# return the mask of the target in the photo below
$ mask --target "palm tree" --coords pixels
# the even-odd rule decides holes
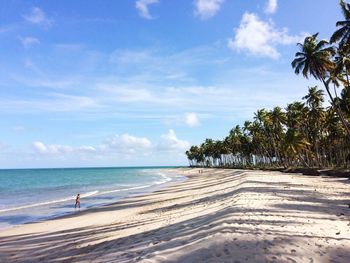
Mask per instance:
[[[310,139],[312,149],[316,158],[315,165],[320,166],[322,162],[322,156],[320,153],[320,141],[322,137],[322,129],[324,121],[324,111],[322,105],[324,101],[324,95],[322,90],[317,89],[317,86],[309,87],[309,93],[302,98],[305,100],[309,110],[307,114],[308,123],[309,123],[307,132],[306,136]]]
[[[340,2],[341,9],[345,20],[341,21],[338,21],[336,24],[337,27],[341,27],[336,31],[334,32],[330,39],[330,43],[335,43],[339,41],[339,47],[343,49],[344,45],[350,44],[350,4],[346,3],[342,0]]]
[[[308,94],[302,99],[306,100],[305,104],[301,102],[295,102],[288,105],[286,113],[280,107],[276,107],[271,111],[261,110],[257,113],[254,122],[246,121],[242,129],[237,125],[230,132],[223,141],[217,140],[207,139],[199,146],[192,146],[186,153],[191,165],[203,165],[210,166],[243,168],[244,167],[273,168],[277,164],[285,167],[292,166],[302,166],[319,165],[322,167],[349,167],[350,147],[346,140],[344,129],[339,120],[339,114],[336,114],[336,110],[333,105],[324,110],[322,105],[323,101],[323,93],[315,87],[311,87]],[[266,136],[268,130],[271,137]]]
[[[203,163],[204,161],[204,156],[200,147],[196,146],[191,146],[189,150],[185,152],[187,153],[186,154],[190,164],[190,166],[197,166]]]
[[[278,165],[282,163],[281,148],[281,143],[283,138],[284,132],[283,130],[285,125],[287,121],[286,114],[282,110],[280,107],[274,107],[272,111],[269,112],[269,117],[271,121],[271,127],[272,141],[274,149],[274,155],[277,159],[276,161]]]
[[[214,165],[215,165],[215,156],[216,158],[215,151],[215,144],[213,139],[211,139],[207,138],[204,142],[203,144],[202,142],[201,148],[203,152],[205,158],[206,166],[210,167]]]
[[[241,155],[240,157],[241,149],[241,144],[239,139],[241,135],[241,130],[239,125],[237,125],[232,129],[230,130],[229,134],[225,139],[225,141],[229,149],[229,151],[231,154],[232,160],[231,160],[233,165],[240,165],[241,163]]]
[[[308,107],[305,107],[304,103],[296,101],[287,105],[286,109],[287,125],[290,129],[291,128],[295,129],[301,132],[305,130],[305,121],[307,118]]]
[[[290,159],[292,161],[293,161],[299,157],[306,166],[308,167],[308,165],[304,159],[302,153],[308,151],[307,147],[309,146],[309,142],[303,137],[301,133],[300,133],[294,129],[288,129],[288,130],[285,137],[284,144],[284,150],[286,154]]]
[[[335,67],[334,71],[332,75],[335,76],[341,76],[342,78],[340,79],[343,84],[349,88],[349,81],[350,61],[350,46],[349,44],[345,44],[342,48],[338,48],[335,57],[334,56]],[[343,75],[345,75],[346,81],[343,80]]]
[[[326,112],[325,117],[325,127],[326,135],[323,139],[324,143],[324,147],[327,152],[327,158],[328,166],[334,166],[338,167],[343,165],[345,167],[349,165],[349,161],[346,158],[348,154],[350,154],[349,148],[349,144],[346,142],[346,138],[344,136],[344,129],[339,123],[339,116],[335,113],[336,111],[333,107],[329,107]]]
[[[340,116],[341,121],[348,135],[350,136],[350,131],[341,111],[339,107],[336,107],[337,104],[332,95],[329,88],[329,84],[326,79],[334,69],[334,64],[331,59],[335,52],[334,48],[328,45],[328,43],[326,40],[322,40],[318,41],[317,37],[318,33],[313,35],[305,38],[303,44],[299,43],[300,51],[296,53],[295,58],[292,62],[292,66],[294,69],[296,74],[298,75],[302,73],[304,77],[308,79],[310,75],[316,79],[322,81],[328,94],[332,104],[337,109]]]
[[[292,66],[294,69],[296,74],[298,75],[302,73],[304,77],[308,79],[311,74],[316,80],[320,80],[324,83],[331,100],[333,100],[333,96],[329,91],[328,85],[326,85],[326,78],[330,71],[334,68],[334,64],[331,59],[335,51],[334,51],[333,47],[328,46],[329,43],[325,40],[318,41],[317,37],[318,33],[314,34],[305,38],[303,43],[296,44],[300,47],[300,51],[295,54],[295,58],[292,62]]]
[[[283,112],[281,108],[277,106],[278,107],[274,107],[271,113],[271,118],[273,126],[275,130],[280,130],[282,129],[282,125],[285,125],[286,123],[286,116],[285,112]]]
[[[347,87],[342,90],[340,98],[340,106],[342,110],[347,116],[349,119],[350,117],[350,87]]]
[[[306,102],[310,108],[318,108],[322,107],[322,103],[324,102],[324,97],[323,99],[324,94],[322,90],[317,89],[317,86],[313,86],[315,87],[309,87],[309,93],[301,99],[305,99],[306,101]]]

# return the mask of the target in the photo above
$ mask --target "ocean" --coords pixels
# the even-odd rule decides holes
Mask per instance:
[[[104,205],[115,202],[123,198],[144,193],[153,191],[173,182],[185,180],[184,176],[175,173],[171,173],[167,170],[175,167],[129,167],[127,168],[84,168],[28,169],[8,169],[0,170],[0,229],[6,228],[20,224],[39,221],[75,212],[79,209],[74,208],[76,195],[80,192],[81,200],[81,206],[80,210]]]

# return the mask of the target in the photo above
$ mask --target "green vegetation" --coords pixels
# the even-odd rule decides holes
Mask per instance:
[[[345,19],[336,23],[337,29],[331,37],[329,42],[325,40],[318,40],[318,33],[311,36],[306,37],[303,43],[297,43],[301,50],[296,53],[292,66],[296,74],[301,74],[306,78],[312,77],[321,82],[324,87],[330,102],[330,107],[324,108],[324,91],[315,86],[308,89],[308,94],[299,101],[288,104],[286,108],[275,107],[271,110],[262,109],[257,111],[253,121],[246,121],[242,127],[237,126],[232,129],[227,137],[222,140],[207,139],[200,146],[192,146],[186,153],[191,166],[228,167],[234,167],[238,168],[249,167],[269,168],[278,167],[307,167],[350,168],[350,84],[349,80],[350,68],[350,4],[340,1],[340,6]]]

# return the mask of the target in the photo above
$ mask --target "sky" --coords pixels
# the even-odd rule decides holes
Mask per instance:
[[[335,23],[342,18],[337,0],[166,0],[101,0],[97,1],[71,0],[52,1],[38,0],[1,0],[0,22],[0,168],[121,166],[188,165],[184,152],[192,145],[201,143],[205,138],[223,139],[231,128],[253,117],[255,110],[263,108],[270,109],[276,106],[285,107],[287,103],[300,99],[307,93],[307,87],[318,83],[295,75],[290,64],[299,48],[295,45],[306,36],[320,31],[320,38],[329,38],[336,28]]]

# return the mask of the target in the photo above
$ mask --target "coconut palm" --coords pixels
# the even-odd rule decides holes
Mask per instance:
[[[305,38],[303,43],[296,44],[300,47],[300,51],[295,54],[295,58],[292,62],[292,66],[294,69],[296,74],[298,75],[301,73],[307,79],[311,76],[318,80],[322,81],[334,106],[334,100],[333,96],[330,92],[328,83],[326,81],[327,76],[329,76],[331,71],[334,69],[334,64],[331,60],[334,53],[334,48],[329,46],[327,40],[323,40],[317,41],[318,33],[314,34]]]
[[[197,165],[243,168],[246,167],[265,167],[270,168],[283,165],[284,167],[293,166],[306,166],[315,165],[323,167],[349,167],[350,148],[345,136],[344,129],[339,120],[339,114],[336,114],[336,110],[333,105],[324,110],[323,105],[323,92],[315,87],[310,87],[307,95],[303,97],[306,103],[300,102],[295,102],[288,105],[285,112],[280,107],[276,107],[272,110],[259,110],[255,115],[253,122],[246,121],[243,127],[236,125],[222,141],[218,140],[207,139],[199,146],[192,146],[186,153],[191,165]]]
[[[304,103],[296,101],[287,105],[286,110],[287,126],[296,130],[301,131],[305,130],[305,120],[307,119],[307,115],[308,109],[309,108],[305,107]]]
[[[309,78],[309,76],[313,76],[316,79],[322,81],[328,94],[330,99],[333,106],[336,106],[336,102],[329,88],[329,84],[326,80],[331,74],[335,67],[335,66],[331,59],[335,52],[334,48],[328,45],[328,43],[326,40],[322,40],[318,41],[317,37],[318,33],[313,35],[305,38],[303,44],[299,43],[300,51],[296,53],[295,58],[292,62],[292,66],[298,76],[301,72],[305,78]],[[346,121],[343,117],[343,115],[339,107],[336,107],[342,123],[348,135],[350,136],[350,129],[349,129]]]
[[[339,47],[343,49],[343,45],[350,44],[350,4],[346,3],[342,0],[340,2],[341,10],[343,14],[345,20],[339,21],[335,25],[340,28],[334,32],[330,39],[330,42],[333,43],[339,42]]]
[[[286,108],[275,107],[271,110],[262,109],[255,112],[253,121],[245,121],[243,127],[236,125],[222,141],[218,140],[207,139],[199,146],[192,146],[186,153],[191,164],[211,166],[272,168],[276,166],[302,166],[341,167],[350,168],[350,147],[349,143],[350,133],[347,123],[350,119],[350,83],[349,79],[350,71],[350,5],[341,0],[340,4],[346,20],[337,22],[338,29],[331,38],[332,43],[339,43],[338,47],[331,47],[326,40],[317,40],[318,34],[306,37],[303,42],[298,44],[300,51],[296,53],[292,66],[296,74],[301,74],[306,78],[312,77],[322,82],[331,101],[331,106],[323,108],[324,98],[323,91],[316,87],[309,87],[307,95],[303,97],[303,103],[299,101],[288,104]],[[334,94],[329,90],[334,87]],[[336,91],[341,88],[340,92]]]
[[[325,81],[326,77],[330,71],[335,67],[331,59],[335,51],[329,44],[327,40],[323,40],[317,41],[318,33],[314,34],[305,38],[303,43],[296,44],[300,47],[300,51],[295,54],[295,58],[292,63],[292,67],[294,68],[296,74],[299,75],[301,72],[305,78],[309,78],[310,75],[314,77],[315,79]]]
[[[345,76],[346,81],[345,83],[344,78],[340,79],[343,84],[345,84],[346,85],[343,85],[349,87],[349,83],[350,63],[350,44],[345,44],[342,48],[338,48],[336,54],[334,58],[335,67],[333,72],[332,73],[333,76]]]
[[[284,142],[284,150],[289,159],[293,162],[294,160],[299,159],[303,162],[304,165],[308,166],[303,156],[303,151],[304,153],[309,150],[307,148],[310,144],[304,136],[300,133],[294,129],[289,129],[287,130]]]
[[[308,121],[307,132],[306,136],[311,143],[311,147],[313,151],[316,158],[313,163],[315,165],[320,166],[322,161],[320,150],[320,142],[322,135],[321,135],[324,119],[324,111],[322,105],[324,101],[324,97],[323,91],[314,86],[315,87],[309,87],[309,91],[307,95],[302,98],[306,100],[306,104],[308,107],[308,115],[307,117]]]
[[[347,87],[342,90],[339,101],[339,104],[343,112],[344,112],[348,119],[350,118],[350,87]]]
[[[286,116],[285,112],[283,112],[281,108],[277,106],[275,107],[274,107],[271,113],[271,119],[274,130],[282,130],[282,125],[285,125],[286,123]]]
[[[204,156],[201,148],[197,146],[191,146],[189,150],[185,152],[190,163],[190,166],[197,166],[203,164],[204,160]]]
[[[269,114],[271,122],[272,137],[274,150],[274,156],[277,157],[277,161],[276,159],[277,164],[281,164],[283,157],[280,150],[282,145],[282,142],[284,134],[284,127],[286,124],[287,120],[285,112],[284,113],[280,107],[274,107],[273,109]]]
[[[309,87],[308,94],[302,98],[305,99],[307,104],[310,108],[318,108],[322,107],[322,103],[324,102],[324,97],[323,99],[324,94],[322,90],[317,89],[317,86],[313,86],[315,87]]]

